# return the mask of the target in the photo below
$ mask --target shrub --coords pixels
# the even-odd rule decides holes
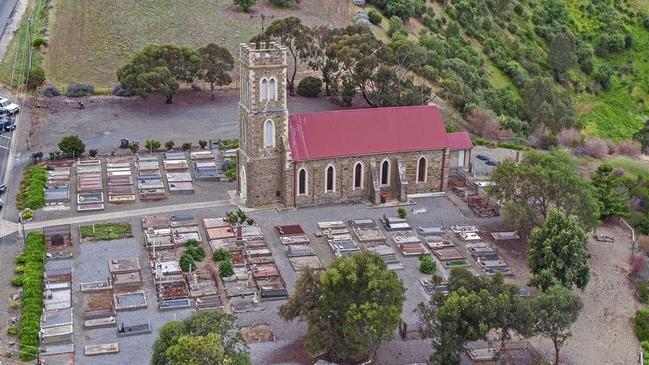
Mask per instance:
[[[231,253],[223,248],[218,248],[213,254],[213,260],[216,262],[231,260]]]
[[[20,274],[24,272],[24,267],[23,265],[19,265],[15,267],[15,272]]]
[[[48,45],[48,41],[46,38],[39,36],[38,36],[34,38],[32,42],[32,46],[35,48],[39,48],[42,46],[46,46]]]
[[[381,23],[382,19],[382,17],[380,13],[374,9],[372,9],[367,13],[370,23],[371,23],[375,25],[379,25]]]
[[[21,212],[21,219],[24,220],[28,220],[32,218],[33,218],[33,210],[29,209],[25,209],[25,210]]]
[[[636,312],[634,320],[635,325],[634,327],[636,335],[640,341],[649,341],[649,308],[642,308]]]
[[[137,142],[131,142],[129,145],[129,150],[134,154],[138,153],[139,149],[139,143]]]
[[[81,139],[76,135],[70,135],[62,138],[58,145],[59,149],[65,154],[79,156],[85,152],[85,145]]]
[[[230,161],[228,161],[226,166],[228,167],[225,170],[225,174],[229,182],[233,182],[236,181],[237,177],[237,168],[236,164]]]
[[[22,275],[16,275],[18,276],[14,276],[11,280],[11,284],[17,287],[21,287],[23,285],[24,281],[24,276]]]
[[[420,267],[419,268],[420,272],[426,274],[431,275],[435,273],[437,269],[435,261],[429,255],[425,254],[421,254],[419,258],[420,263]]]
[[[12,336],[14,336],[18,335],[18,328],[14,326],[9,326],[7,330],[8,334]]]
[[[558,133],[556,137],[558,144],[564,147],[570,148],[574,148],[578,146],[581,142],[581,133],[578,129],[572,128],[563,129]]]
[[[631,157],[637,157],[641,152],[641,144],[637,141],[626,139],[627,140],[622,140],[618,143],[617,148],[617,153],[623,155]]]
[[[636,288],[636,296],[639,301],[644,304],[647,304],[649,301],[649,280],[645,280],[637,285]]]
[[[45,199],[44,190],[47,180],[47,173],[44,168],[36,166],[32,166],[25,168],[22,179],[16,199],[16,207],[19,211],[26,208],[35,209],[42,208],[45,204]]]
[[[389,27],[387,33],[389,37],[393,38],[399,34],[403,35],[407,35],[408,34],[402,20],[397,16],[392,16],[389,20]]]
[[[165,143],[165,148],[168,150],[172,150],[174,148],[175,144],[175,142],[173,141],[168,141],[166,142]]]
[[[66,92],[66,96],[71,97],[77,97],[90,96],[94,94],[94,87],[90,84],[70,84]]]
[[[186,142],[182,144],[181,147],[182,150],[186,151],[190,149],[191,149],[192,145],[192,143],[190,142]]]
[[[292,6],[295,4],[296,0],[269,0],[269,3],[277,7],[283,8],[287,8]]]
[[[584,149],[585,153],[595,158],[599,159],[603,159],[608,153],[609,149],[607,144],[605,141],[598,138],[589,138],[584,143]]]
[[[90,149],[89,152],[89,156],[93,158],[97,156],[98,152],[98,150],[96,149]]]
[[[233,275],[234,273],[234,269],[231,261],[229,260],[224,260],[226,261],[221,261],[219,264],[219,274],[221,278],[229,277]]]
[[[322,83],[321,79],[315,77],[309,76],[304,78],[299,82],[297,90],[298,95],[306,97],[317,97],[321,93]]]
[[[16,309],[20,307],[20,302],[16,301],[12,301],[9,303],[9,307],[13,309]]]
[[[146,140],[145,143],[145,148],[151,152],[160,148],[161,147],[161,143],[159,141],[155,140]]]
[[[198,143],[201,149],[205,149],[207,147],[208,143],[208,141],[204,140],[199,140]]]
[[[403,219],[406,218],[407,214],[405,209],[403,208],[398,208],[397,213],[398,213],[398,217]]]
[[[46,81],[44,70],[40,67],[37,66],[30,70],[28,77],[26,81],[26,86],[28,90],[33,90],[42,85]]]
[[[28,234],[25,240],[25,247],[21,258],[25,263],[23,286],[23,292],[22,313],[20,327],[18,334],[18,341],[21,345],[20,359],[24,361],[29,361],[35,359],[39,353],[36,350],[39,346],[40,319],[42,314],[43,305],[42,300],[43,296],[42,289],[42,277],[44,269],[45,246],[44,241],[44,237],[42,233],[33,232]]]
[[[54,86],[50,86],[52,85],[44,87],[42,92],[44,96],[49,98],[54,97],[60,96],[60,91]]]
[[[187,272],[196,270],[196,264],[194,259],[192,255],[186,253],[180,257],[180,265],[181,269],[183,272]]]
[[[187,247],[185,253],[186,254],[191,256],[194,260],[199,262],[203,260],[206,256],[205,252],[202,246],[195,241],[191,240],[187,242]]]
[[[630,281],[634,283],[642,282],[647,279],[643,276],[646,276],[647,266],[647,256],[643,254],[635,255],[631,258],[630,265],[630,269],[628,275]]]
[[[133,94],[129,89],[123,88],[121,84],[117,83],[113,88],[112,90],[112,94],[116,96],[123,97],[129,97],[133,95]]]

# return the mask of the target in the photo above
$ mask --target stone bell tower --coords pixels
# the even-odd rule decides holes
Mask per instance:
[[[255,44],[240,44],[240,98],[239,107],[240,147],[238,153],[238,192],[244,204],[251,207],[283,203],[285,191],[284,176],[284,144],[287,143],[288,115],[286,99],[287,52],[286,48],[274,42]]]

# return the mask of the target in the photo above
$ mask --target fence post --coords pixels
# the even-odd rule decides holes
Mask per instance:
[[[622,218],[621,219],[621,220],[631,232],[632,245],[631,249],[632,253],[632,255],[635,255],[636,245],[636,241],[635,232],[633,228]]]

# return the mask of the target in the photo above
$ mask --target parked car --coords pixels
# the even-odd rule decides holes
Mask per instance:
[[[9,115],[13,115],[19,112],[19,106],[6,98],[0,97],[0,113],[9,114]]]
[[[4,204],[1,198],[0,200],[0,209],[2,209]]]
[[[16,129],[16,124],[11,120],[8,120],[4,121],[0,121],[1,125],[3,131],[12,131]]]

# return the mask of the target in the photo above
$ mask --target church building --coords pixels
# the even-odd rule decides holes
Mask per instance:
[[[286,89],[287,49],[276,43],[264,44],[240,44],[240,100],[239,104],[240,146],[238,153],[238,192],[243,203],[250,207],[277,205],[288,207],[299,207],[356,201],[369,201],[378,205],[383,199],[405,201],[410,194],[445,192],[450,168],[468,168],[472,144],[467,132],[446,132],[439,108],[435,105],[355,109],[288,115]]]

